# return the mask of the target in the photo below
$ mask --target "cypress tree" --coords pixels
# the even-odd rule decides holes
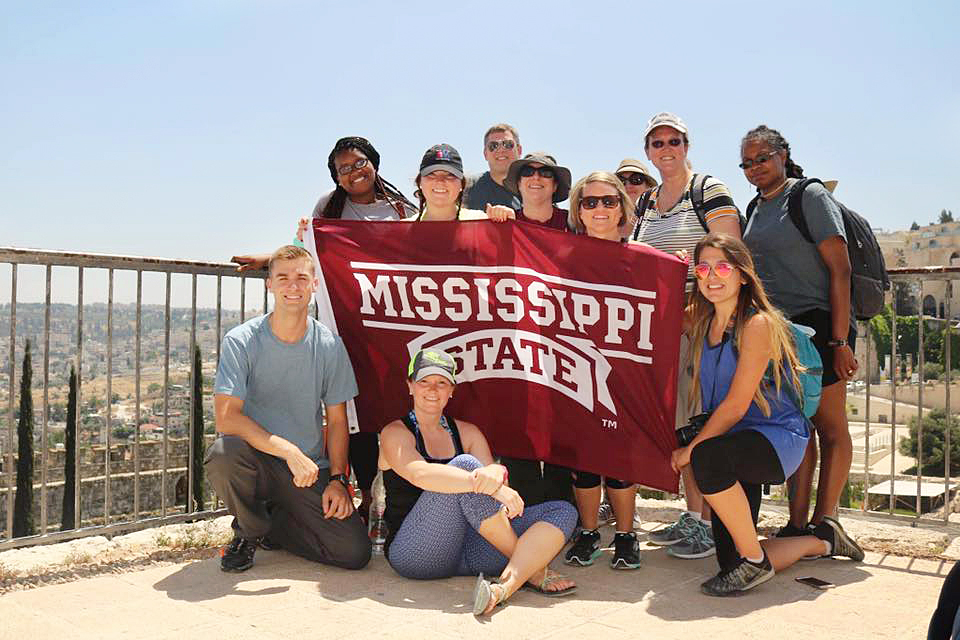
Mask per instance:
[[[205,510],[204,487],[204,458],[205,454],[204,439],[203,392],[203,384],[200,347],[197,343],[194,350],[193,369],[193,384],[191,402],[192,415],[191,422],[191,436],[193,444],[192,475],[193,482],[192,491],[196,510],[201,511]]]
[[[76,470],[75,459],[77,443],[77,378],[75,366],[71,365],[67,411],[65,439],[64,489],[62,506],[61,531],[77,528],[78,514],[75,514],[76,477]]]
[[[17,484],[14,507],[13,537],[20,537],[35,534],[35,529],[33,518],[33,481],[34,447],[33,443],[34,425],[33,403],[31,392],[32,375],[31,344],[29,338],[26,342],[20,388],[18,435]]]

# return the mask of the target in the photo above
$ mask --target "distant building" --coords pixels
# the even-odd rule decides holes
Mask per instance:
[[[960,266],[960,222],[946,222],[921,226],[917,230],[881,231],[876,234],[888,268],[905,267],[950,266]],[[946,317],[945,302],[946,283],[939,281],[925,281],[923,285],[922,292],[917,284],[909,286],[904,298],[902,308],[897,309],[898,313],[916,314],[922,307],[924,315]],[[957,317],[960,313],[960,303],[952,307],[952,316]]]

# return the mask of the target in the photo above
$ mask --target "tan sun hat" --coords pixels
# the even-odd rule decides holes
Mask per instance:
[[[631,158],[625,158],[620,164],[614,173],[619,176],[619,174],[626,172],[631,172],[641,174],[647,179],[649,186],[653,187],[657,186],[658,182],[645,165],[638,160]]]
[[[512,193],[519,195],[519,183],[520,171],[525,167],[531,164],[538,164],[552,169],[555,175],[556,188],[552,198],[552,202],[561,202],[568,197],[572,179],[569,169],[558,165],[553,156],[543,152],[536,152],[525,155],[522,159],[513,161],[504,180],[504,187]]]

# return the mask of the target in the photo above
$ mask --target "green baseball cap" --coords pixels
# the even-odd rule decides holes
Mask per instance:
[[[418,352],[410,362],[408,370],[408,377],[414,381],[418,381],[427,376],[434,374],[441,375],[448,379],[451,383],[455,384],[456,364],[452,356],[442,350],[427,348]]]

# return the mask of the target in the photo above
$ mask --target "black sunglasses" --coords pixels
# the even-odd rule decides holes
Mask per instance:
[[[684,141],[680,138],[671,138],[665,142],[662,140],[654,140],[650,142],[650,146],[656,149],[659,149],[663,147],[668,143],[670,146],[675,147],[680,146]]]
[[[771,153],[758,154],[754,159],[744,159],[739,165],[740,169],[746,170],[756,165],[760,165],[764,164],[774,156],[776,152]]]
[[[549,167],[543,166],[535,168],[529,165],[526,165],[520,169],[519,174],[520,177],[531,177],[538,173],[543,179],[551,179],[555,178],[555,173],[553,169]]]
[[[582,197],[580,201],[581,207],[587,209],[595,209],[601,202],[605,208],[615,208],[621,204],[621,200],[619,195],[615,196],[606,195],[608,196],[590,196]]]
[[[627,184],[638,186],[647,184],[647,178],[643,174],[633,173],[631,174],[618,174],[618,178],[626,185]]]
[[[515,141],[507,139],[509,140],[493,141],[489,141],[486,145],[488,151],[493,152],[497,151],[501,146],[503,149],[508,151],[514,149],[515,145]]]

